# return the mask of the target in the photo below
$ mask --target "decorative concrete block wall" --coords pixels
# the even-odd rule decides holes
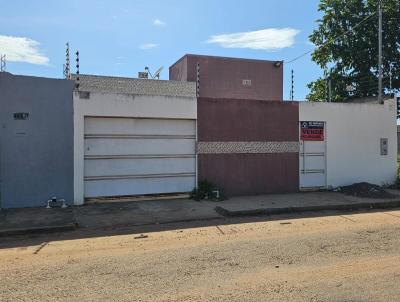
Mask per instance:
[[[142,79],[104,76],[86,75],[80,75],[79,80],[79,90],[84,91],[123,94],[146,95],[163,96],[186,97],[196,97],[196,92],[195,83],[191,82],[170,81],[160,80]],[[76,75],[72,76],[75,80]]]

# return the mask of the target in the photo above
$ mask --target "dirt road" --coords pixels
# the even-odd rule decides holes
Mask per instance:
[[[44,243],[28,246],[22,238],[20,247],[8,248],[9,243],[0,244],[0,301],[231,301],[400,301],[400,211],[338,215],[269,221],[262,221],[258,218],[246,223],[240,220],[231,220],[228,224],[154,232],[149,232],[141,236],[132,229],[132,234],[84,239],[49,241],[52,237],[42,237]],[[13,241],[13,245],[18,246],[18,241]]]

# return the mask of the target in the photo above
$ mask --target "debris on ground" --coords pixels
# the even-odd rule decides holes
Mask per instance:
[[[140,234],[142,235],[134,237],[134,239],[141,239],[148,238],[148,235]]]
[[[374,198],[378,199],[385,198],[393,198],[396,196],[388,192],[382,187],[378,185],[367,183],[369,182],[361,182],[359,183],[355,183],[351,185],[347,186],[343,186],[336,189],[335,191],[340,192],[346,195],[357,196],[355,197]]]

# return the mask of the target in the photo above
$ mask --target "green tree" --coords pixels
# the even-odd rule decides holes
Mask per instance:
[[[312,101],[325,101],[327,97],[327,77],[331,77],[332,101],[341,101],[353,98],[369,96],[376,96],[378,92],[378,18],[377,9],[379,0],[321,0],[318,10],[324,14],[321,19],[317,20],[318,28],[309,36],[310,40],[316,47],[311,57],[324,71],[324,75],[308,85],[310,92],[306,99]],[[382,0],[383,20],[383,86],[386,90],[390,88],[390,70],[392,70],[392,86],[395,90],[400,88],[400,0]],[[347,87],[352,87],[352,91],[348,91]]]

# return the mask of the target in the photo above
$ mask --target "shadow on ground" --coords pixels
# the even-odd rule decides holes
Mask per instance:
[[[138,226],[131,225],[112,227],[86,228],[77,228],[73,231],[58,232],[46,234],[37,234],[17,235],[5,237],[0,237],[0,249],[25,247],[30,246],[40,245],[51,242],[57,241],[81,239],[85,239],[110,236],[127,235],[137,236],[139,234],[145,234],[151,237],[151,233],[156,232],[183,230],[191,228],[196,228],[238,224],[260,222],[286,220],[306,218],[314,218],[327,216],[350,215],[366,213],[385,212],[389,214],[400,218],[400,217],[389,212],[399,210],[399,208],[395,209],[379,209],[359,210],[337,211],[329,211],[309,212],[288,214],[255,216],[227,218],[223,217],[184,222],[176,222],[157,224],[142,225]]]

